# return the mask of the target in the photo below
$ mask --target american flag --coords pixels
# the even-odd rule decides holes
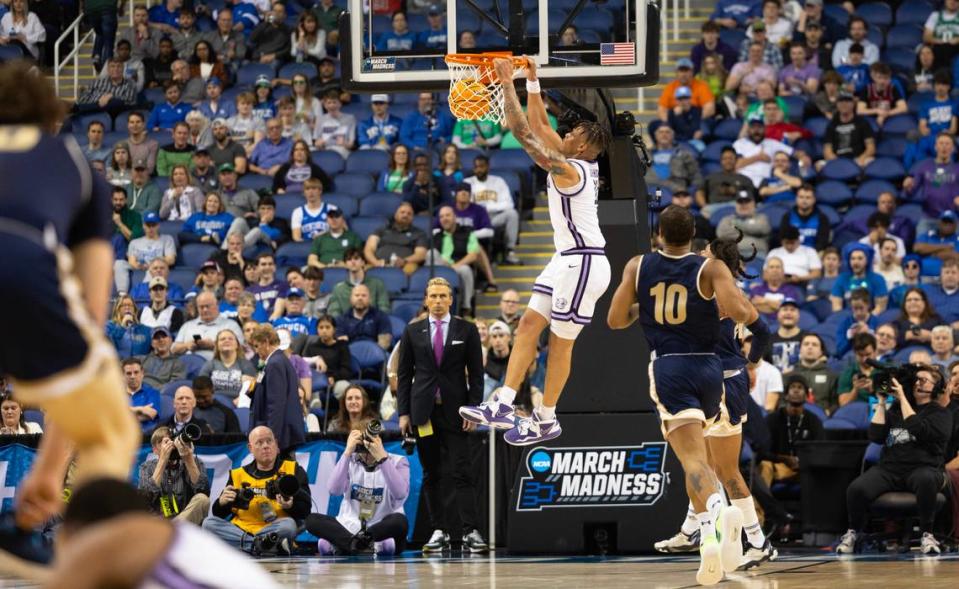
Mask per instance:
[[[602,43],[600,52],[601,56],[601,65],[635,65],[635,45],[631,42],[627,43]]]

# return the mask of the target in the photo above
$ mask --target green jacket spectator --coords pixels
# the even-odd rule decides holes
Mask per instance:
[[[343,259],[349,272],[347,279],[335,285],[330,297],[326,313],[332,316],[338,317],[351,309],[350,299],[353,287],[358,284],[363,284],[367,286],[370,292],[370,305],[386,313],[390,313],[390,302],[384,283],[378,278],[369,276],[365,272],[365,262],[362,251],[357,248],[350,248],[344,255]]]
[[[362,250],[364,244],[358,235],[346,227],[345,220],[340,209],[331,209],[328,214],[327,219],[329,230],[318,235],[313,241],[311,250],[308,260],[309,265],[322,268],[342,262],[347,251],[353,249]]]

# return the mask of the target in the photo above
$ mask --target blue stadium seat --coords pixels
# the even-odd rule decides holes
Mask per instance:
[[[787,122],[791,122],[795,124],[801,124],[807,103],[805,96],[796,96],[792,95],[788,96],[782,97],[787,106],[789,114],[787,118]]]
[[[181,287],[185,293],[189,292],[193,287],[196,276],[196,271],[191,268],[176,267],[171,269],[168,277],[168,281]]]
[[[612,31],[615,25],[613,14],[608,10],[601,8],[590,7],[584,9],[577,16],[575,22],[578,27],[600,31]]]
[[[430,268],[426,267],[422,267],[411,276],[408,290],[410,297],[421,300],[426,290],[427,283],[430,279]],[[461,287],[458,276],[454,270],[448,267],[442,266],[434,266],[434,276],[444,278],[450,282],[459,291]]]
[[[389,193],[374,193],[360,200],[359,207],[359,215],[371,217],[391,217],[399,206],[403,201],[401,197],[397,194]]]
[[[74,127],[76,130],[85,134],[90,123],[97,121],[104,125],[106,133],[113,131],[113,121],[110,115],[105,112],[95,112],[93,113],[85,114],[78,117],[77,123]]]
[[[864,176],[868,179],[875,179],[895,181],[904,178],[906,174],[905,170],[900,159],[888,157],[879,157],[864,168]]]
[[[827,430],[856,430],[858,429],[854,423],[844,419],[833,417],[824,422],[823,427]]]
[[[926,91],[924,92],[917,92],[911,95],[907,100],[907,104],[909,112],[918,113],[926,102],[934,99],[934,93],[931,91]]]
[[[382,268],[371,268],[367,273],[372,277],[376,277],[382,280],[390,296],[396,296],[407,290],[408,279],[406,275],[401,268],[384,267]]]
[[[385,220],[381,217],[366,217],[358,216],[352,218],[349,223],[350,229],[356,233],[364,242],[372,233],[385,225]]]
[[[127,133],[128,120],[131,113],[134,112],[139,112],[137,111],[124,111],[119,113],[118,113],[114,121],[114,125],[113,126],[115,131],[120,132]]]
[[[884,311],[877,316],[877,320],[880,325],[894,321],[897,319],[901,311],[895,308],[891,308]]]
[[[236,415],[238,419],[240,430],[243,432],[249,432],[250,408],[248,407],[238,407],[234,409]]]
[[[413,220],[413,226],[418,228],[428,235],[432,235],[432,223],[430,218],[426,216],[422,215],[416,215]]]
[[[125,132],[108,132],[104,134],[103,143],[106,146],[113,146],[117,143],[121,141],[126,141],[129,135]],[[109,158],[107,158],[107,165],[109,165]]]
[[[490,153],[490,163],[491,173],[495,174],[499,174],[501,170],[513,170],[519,172],[525,179],[529,179],[534,163],[528,154],[524,150],[510,149],[505,150],[495,150]]]
[[[860,16],[866,20],[870,25],[874,25],[882,27],[886,27],[893,23],[893,16],[892,11],[888,4],[875,2],[868,3],[859,5],[856,10],[856,15]]]
[[[805,410],[809,411],[815,415],[822,421],[826,421],[828,417],[823,409],[819,406],[814,403],[807,402],[804,406]]]
[[[258,77],[264,75],[271,79],[277,76],[273,67],[266,64],[251,63],[242,66],[237,70],[236,77],[236,86],[247,86],[252,87]]]
[[[187,379],[191,380],[197,376],[202,368],[206,363],[207,361],[204,357],[197,354],[188,353],[180,356],[180,359],[185,366]]]
[[[783,217],[787,211],[789,211],[793,203],[790,202],[781,201],[762,204],[757,208],[757,212],[765,214],[769,220],[770,226],[774,231],[778,231]]]
[[[921,26],[910,24],[898,24],[888,30],[886,37],[886,42],[887,48],[900,48],[912,50],[914,52],[916,47],[922,42],[922,35],[923,31]]]
[[[247,188],[256,191],[263,189],[271,189],[273,185],[273,180],[271,177],[253,173],[249,173],[240,177],[238,181],[238,186],[242,188]]]
[[[842,182],[847,182],[855,180],[859,177],[862,172],[861,168],[851,159],[845,158],[838,158],[833,160],[828,161],[824,167],[819,172],[819,176],[825,180],[832,180]]]
[[[866,465],[873,465],[878,463],[880,459],[883,447],[883,444],[871,443],[867,447],[863,459],[863,463]]]
[[[27,409],[23,412],[25,421],[30,422],[36,423],[42,428],[44,424],[44,413],[39,410],[33,410]]]
[[[800,317],[798,323],[801,330],[805,331],[809,331],[813,329],[821,323],[815,315],[816,314],[808,313],[800,313]]]
[[[325,268],[323,281],[321,285],[321,292],[331,292],[336,284],[337,284],[347,279],[348,273],[347,268]]]
[[[913,71],[915,60],[915,53],[913,49],[902,46],[896,46],[885,49],[882,53],[882,59],[893,69],[894,73],[900,73],[908,75]]]
[[[897,25],[910,24],[923,26],[927,20],[929,15],[936,9],[932,5],[923,1],[915,0],[911,0],[902,3],[896,11],[896,21]]]
[[[343,171],[345,167],[345,161],[338,153],[331,151],[315,151],[311,153],[311,160],[330,176],[333,176]]]
[[[824,13],[828,15],[838,22],[843,28],[847,27],[850,16],[850,13],[844,9],[841,5],[835,4],[826,4],[824,7]]]
[[[482,155],[486,155],[483,150],[472,148],[460,149],[460,155],[462,170],[465,178],[473,175],[474,161],[477,156]]]
[[[18,45],[4,45],[0,47],[0,62],[11,60],[19,59],[23,57],[23,51]]]
[[[869,421],[869,407],[868,403],[860,401],[854,401],[837,409],[832,416],[835,419],[843,419],[853,423],[856,429],[868,429]]]
[[[875,25],[870,25],[867,34],[867,39],[874,44],[881,50],[885,45],[884,29]]]
[[[347,219],[348,219],[358,214],[358,199],[346,194],[334,193],[328,193],[323,195],[324,201],[339,208]]]
[[[816,197],[818,202],[838,206],[842,206],[848,203],[852,200],[853,194],[849,187],[845,182],[834,180],[828,180],[819,183],[816,187]]]
[[[369,149],[356,151],[350,154],[346,161],[346,167],[344,171],[354,173],[363,173],[377,177],[388,167],[389,153],[378,149]]]
[[[303,242],[288,242],[279,247],[276,252],[276,263],[277,267],[301,267],[306,265],[312,244],[309,240]]]
[[[879,195],[883,192],[891,192],[898,195],[898,191],[893,184],[885,180],[874,179],[870,179],[859,186],[855,193],[855,198],[858,203],[877,203]]]
[[[387,358],[386,354],[382,348],[374,342],[361,340],[349,343],[350,354],[354,364],[355,374],[363,380],[364,376],[379,374],[377,381],[382,382],[382,370]]]
[[[180,251],[180,256],[184,266],[193,269],[199,269],[202,264],[208,260],[218,249],[215,245],[199,243],[190,243],[183,246]]]
[[[725,119],[716,125],[713,130],[713,136],[717,139],[732,141],[736,141],[743,124],[743,119]]]
[[[391,315],[407,323],[417,314],[422,306],[421,302],[399,299],[392,301],[392,306]]]
[[[461,9],[458,7],[456,15],[457,31],[462,31],[467,30],[476,32],[482,29],[482,22],[477,15],[463,5]]]
[[[161,422],[168,420],[174,414],[173,401],[173,395],[160,394],[160,404],[158,417]]]
[[[406,326],[407,322],[400,318],[392,315],[389,316],[391,326],[391,330],[393,338],[393,341],[398,342],[401,338]]]
[[[869,216],[877,210],[875,205],[869,204],[857,204],[846,211],[839,226],[833,227],[834,231],[838,231],[859,221],[867,219]]]
[[[811,132],[815,138],[822,139],[825,135],[825,131],[829,124],[829,120],[824,117],[813,117],[804,121],[803,126]]]
[[[720,31],[720,39],[725,43],[738,51],[739,47],[746,38],[745,30],[739,29],[730,29],[722,27]]]
[[[908,133],[917,129],[917,125],[916,121],[911,114],[904,114],[894,116],[886,120],[882,127],[882,137],[896,136],[905,137]]]
[[[905,138],[896,137],[885,138],[878,142],[876,150],[877,156],[895,159],[901,161],[905,153],[909,143]]]
[[[728,140],[714,140],[708,144],[704,150],[700,155],[701,161],[718,162],[721,157],[722,150],[732,145],[732,142]]]
[[[362,198],[368,195],[374,191],[375,185],[373,180],[368,173],[342,173],[337,175],[334,181],[337,192],[347,194],[357,198]]]
[[[917,351],[923,351],[931,353],[931,349],[929,347],[921,345],[916,345],[912,346],[909,346],[899,350],[893,357],[893,361],[899,363],[907,363],[911,354]]]
[[[293,194],[276,194],[274,197],[276,204],[276,217],[289,220],[294,210],[305,203],[303,196],[298,193]]]
[[[318,74],[316,66],[312,63],[308,62],[294,63],[289,63],[281,67],[276,77],[289,80],[293,78],[294,75],[299,74],[305,75],[310,80],[316,78]],[[290,3],[291,6],[296,4],[294,3]]]

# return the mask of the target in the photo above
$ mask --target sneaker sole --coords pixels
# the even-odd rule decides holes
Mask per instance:
[[[743,515],[741,510],[733,505],[723,508],[721,519],[721,540],[720,544],[723,564],[723,569],[727,572],[734,572],[742,563],[743,556],[742,547],[742,531]]]
[[[692,546],[680,548],[663,547],[661,548],[653,546],[657,552],[667,554],[692,553],[698,550],[700,546],[696,545],[697,546]]]
[[[462,406],[459,410],[459,415],[466,420],[477,425],[491,427],[495,429],[506,430],[512,429],[515,425],[515,421],[511,421],[507,422],[503,421],[488,421],[485,417],[476,415],[470,412],[464,412]]]
[[[504,439],[507,443],[513,446],[525,446],[532,445],[548,441],[556,438],[560,436],[562,432],[562,428],[557,428],[552,432],[544,436],[522,440],[512,440],[505,436]]]
[[[696,577],[697,582],[701,585],[708,586],[718,584],[723,578],[724,574],[721,555],[720,545],[717,543],[712,543],[701,548],[701,562]]]
[[[745,571],[754,568],[759,567],[762,563],[776,560],[778,557],[778,551],[773,547],[770,553],[764,553],[762,557],[758,559],[747,560],[741,564],[742,565],[735,570],[739,571]],[[745,553],[743,558],[746,558]]]
[[[422,552],[427,553],[438,553],[450,550],[450,546],[446,544],[446,546],[438,548],[428,548],[424,546],[422,549]]]

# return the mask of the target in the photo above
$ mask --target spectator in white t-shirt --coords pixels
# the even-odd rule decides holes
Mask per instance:
[[[314,143],[317,148],[335,151],[345,158],[349,156],[350,150],[355,143],[357,122],[354,116],[341,111],[342,106],[339,91],[333,89],[326,92],[323,97],[323,106],[325,113],[317,119],[313,132]]]
[[[127,258],[116,260],[114,264],[114,279],[117,292],[122,293],[130,292],[130,270],[147,270],[151,262],[156,258],[163,258],[168,266],[174,266],[176,258],[176,244],[172,236],[159,234],[160,217],[155,212],[148,212],[143,217],[144,236],[131,241],[127,249]]]
[[[522,264],[515,252],[519,231],[519,215],[509,187],[502,177],[489,174],[489,158],[483,155],[478,155],[474,160],[474,175],[464,180],[472,186],[471,195],[474,202],[486,208],[492,224],[494,228],[502,228],[504,232],[507,252],[504,262],[513,265]]]
[[[780,227],[780,236],[781,246],[773,249],[768,254],[768,258],[776,257],[782,261],[786,282],[796,284],[803,288],[809,281],[819,278],[822,273],[822,263],[815,249],[802,244],[798,227],[786,224]]]
[[[894,241],[896,246],[896,257],[894,261],[897,265],[906,254],[905,242],[899,237],[888,232],[892,220],[888,214],[876,211],[872,213],[867,221],[868,234],[860,239],[859,243],[871,246],[875,252],[874,259],[879,257],[883,241],[888,238]]]
[[[784,151],[788,156],[793,154],[793,148],[779,141],[765,137],[765,126],[763,121],[759,119],[752,119],[748,124],[747,135],[734,142],[733,147],[739,157],[736,163],[736,171],[749,178],[758,189],[762,181],[770,177],[772,168],[771,164],[774,154]]]
[[[774,366],[762,359],[755,367],[748,367],[750,387],[750,395],[754,401],[768,412],[776,410],[781,395],[784,389],[781,372]],[[743,355],[748,356],[752,340],[752,335],[747,335],[743,342]]]

